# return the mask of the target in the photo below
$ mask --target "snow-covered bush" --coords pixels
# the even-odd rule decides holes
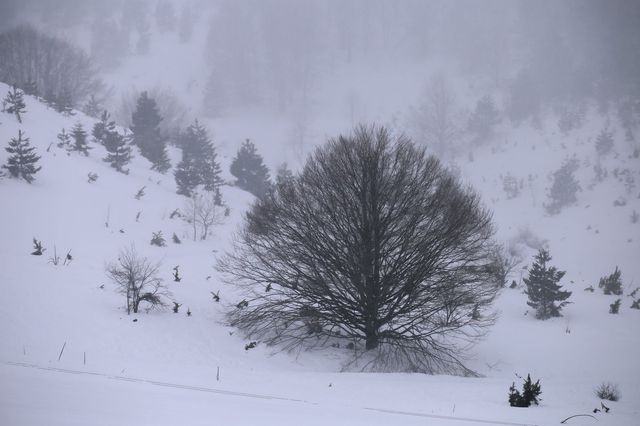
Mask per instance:
[[[609,276],[600,278],[598,286],[602,289],[605,295],[622,295],[623,291],[622,289],[621,274],[621,269],[620,271],[616,265],[615,271],[611,274]]]
[[[162,234],[162,230],[157,232],[153,232],[152,234],[152,238],[150,244],[155,246],[162,247],[166,246],[166,242],[165,239]]]
[[[617,401],[621,398],[621,394],[617,385],[612,383],[606,382],[608,383],[603,383],[598,386],[594,391],[597,397],[604,400]]]
[[[537,380],[534,384],[533,382],[529,374],[523,382],[522,393],[515,388],[515,383],[513,383],[509,389],[509,396],[508,400],[511,407],[521,407],[523,408],[528,407],[532,404],[539,405],[541,390],[540,380]]]
[[[609,314],[618,314],[621,303],[621,299],[617,299],[614,303],[610,304]]]
[[[552,215],[560,213],[561,209],[574,203],[577,201],[577,192],[581,189],[579,184],[574,175],[579,166],[578,160],[574,157],[565,161],[560,168],[553,173],[553,182],[548,195],[550,201],[544,205],[547,212]]]

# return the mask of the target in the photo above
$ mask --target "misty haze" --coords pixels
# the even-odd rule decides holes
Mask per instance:
[[[638,425],[640,419],[640,4],[636,0],[0,0],[0,231],[0,425],[479,425]]]

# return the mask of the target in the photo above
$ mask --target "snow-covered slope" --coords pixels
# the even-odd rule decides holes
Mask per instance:
[[[12,115],[0,114],[0,142],[3,146],[22,129],[41,155],[42,170],[32,185],[6,177],[0,179],[0,263],[0,424],[206,424],[216,423],[243,424],[474,424],[473,418],[506,424],[555,424],[572,414],[589,413],[600,404],[592,390],[603,381],[618,382],[623,398],[606,414],[596,414],[603,425],[635,425],[640,411],[640,364],[639,310],[628,309],[632,299],[625,296],[618,316],[607,313],[614,296],[604,296],[597,289],[598,278],[621,266],[626,295],[640,283],[640,223],[634,224],[628,218],[633,209],[640,211],[637,189],[630,193],[611,174],[614,167],[630,168],[638,179],[638,159],[629,157],[629,146],[616,142],[617,158],[607,159],[611,177],[591,188],[595,153],[591,137],[602,127],[595,117],[588,126],[569,135],[571,149],[561,146],[564,136],[528,128],[502,129],[493,144],[474,149],[472,162],[460,163],[461,174],[477,188],[494,212],[499,237],[504,241],[529,233],[547,242],[556,266],[568,272],[562,283],[574,292],[564,317],[541,322],[528,315],[523,289],[505,289],[496,304],[502,315],[486,340],[476,348],[470,366],[486,376],[478,379],[412,374],[375,374],[339,373],[347,354],[338,348],[310,353],[276,354],[262,345],[247,351],[242,335],[222,323],[224,307],[238,302],[233,288],[221,282],[214,269],[217,255],[225,249],[252,197],[236,188],[226,186],[223,195],[232,212],[207,241],[189,241],[187,224],[169,214],[184,205],[186,198],[176,195],[172,174],[158,175],[140,155],[134,159],[129,176],[118,173],[101,160],[105,150],[93,143],[89,158],[56,147],[56,133],[81,121],[89,131],[94,120],[79,113],[72,117],[64,117],[29,97],[22,125]],[[105,264],[116,259],[120,250],[130,246],[157,263],[176,301],[183,305],[179,314],[161,310],[127,317],[122,298],[105,276]],[[581,163],[579,203],[554,216],[547,216],[542,205],[549,175],[566,156],[576,153]],[[508,408],[507,390],[517,373],[542,380],[542,406],[527,409]],[[507,200],[499,178],[508,172],[526,181],[521,196]],[[167,248],[150,246],[151,233],[159,231],[167,238]],[[41,257],[30,255],[34,236],[48,249]],[[74,259],[67,265],[49,263],[55,252],[62,258],[70,251]],[[219,144],[227,167],[236,145]],[[182,282],[172,282],[172,268],[180,264]],[[284,142],[266,139],[274,152],[284,148]],[[535,250],[525,246],[523,266],[529,262]],[[613,207],[613,201],[626,196],[627,206]],[[100,175],[94,184],[87,181],[89,171]],[[213,302],[210,292],[220,291],[221,303]],[[570,424],[590,424],[594,420],[584,417]],[[146,194],[138,201],[133,196],[144,186]],[[181,238],[182,245],[170,242],[173,232]],[[241,132],[240,120],[227,126]],[[590,284],[597,288],[594,294],[582,290]],[[0,163],[4,164],[8,153],[0,151]],[[254,398],[256,394],[284,399]],[[9,89],[0,83],[0,95]],[[520,281],[520,270],[512,278]]]

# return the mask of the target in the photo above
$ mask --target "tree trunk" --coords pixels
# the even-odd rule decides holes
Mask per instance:
[[[377,348],[379,344],[379,340],[378,331],[373,320],[367,322],[365,334],[366,339],[365,348],[367,350],[369,350]]]

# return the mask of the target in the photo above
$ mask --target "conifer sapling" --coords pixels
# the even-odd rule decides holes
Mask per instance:
[[[40,158],[35,152],[35,147],[30,146],[29,138],[25,138],[21,129],[18,133],[18,138],[12,138],[5,150],[11,155],[7,160],[7,164],[1,166],[8,170],[11,176],[17,178],[21,178],[29,183],[33,183],[35,173],[41,170],[41,166],[35,166]]]
[[[525,292],[528,296],[528,305],[536,310],[536,318],[544,320],[553,317],[561,316],[560,312],[563,307],[570,303],[566,300],[571,296],[571,292],[562,290],[559,282],[565,274],[565,271],[559,271],[555,266],[548,267],[547,263],[552,259],[547,250],[540,249],[530,270],[528,278],[523,279],[527,287]]]

